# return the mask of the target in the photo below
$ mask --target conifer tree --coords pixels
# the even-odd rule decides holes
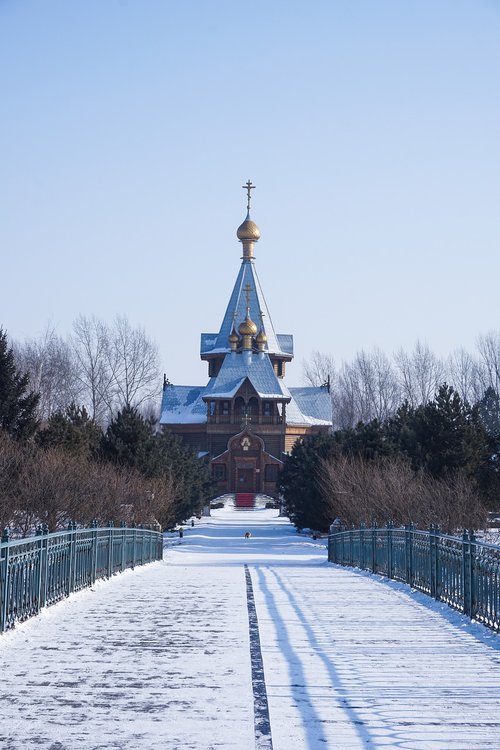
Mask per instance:
[[[36,441],[39,446],[45,448],[60,448],[73,455],[78,455],[90,458],[95,456],[99,448],[102,432],[100,427],[90,416],[84,406],[78,408],[73,402],[64,412],[58,411],[49,418],[46,428],[37,433]]]
[[[40,395],[29,390],[29,379],[27,375],[22,375],[16,368],[12,349],[8,347],[7,334],[0,327],[0,427],[15,438],[22,441],[26,440],[33,436],[38,426],[37,407]]]
[[[309,528],[321,531],[326,531],[333,520],[329,506],[325,503],[322,491],[318,483],[321,460],[332,457],[336,452],[335,438],[329,433],[319,433],[307,437],[295,443],[290,454],[286,458],[280,477],[280,490],[285,500],[287,512],[294,525],[300,528]]]
[[[145,478],[152,479],[166,477],[173,479],[175,496],[172,522],[182,521],[194,514],[198,514],[210,495],[212,484],[206,464],[196,457],[192,450],[185,446],[178,437],[167,431],[156,434],[152,424],[146,420],[132,407],[126,406],[117,415],[109,425],[101,442],[102,457],[116,464],[136,468]]]

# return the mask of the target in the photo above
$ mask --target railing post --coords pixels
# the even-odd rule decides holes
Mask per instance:
[[[142,566],[144,563],[144,549],[145,539],[144,528],[143,524],[139,524],[140,534],[141,543],[140,548],[140,565]]]
[[[107,563],[108,571],[108,578],[111,578],[113,571],[113,521],[110,520],[108,523],[108,530],[109,528],[108,537],[108,565]]]
[[[351,529],[349,531],[349,565],[352,567],[354,564],[354,525],[351,525]]]
[[[133,533],[132,531],[133,543],[132,567],[133,570],[135,568],[136,560],[136,538],[137,534],[136,529],[136,525],[134,522],[132,525]]]
[[[126,567],[126,525],[124,520],[121,523],[122,533],[121,531],[122,536],[121,538],[122,542],[121,559],[121,569],[123,573]]]
[[[387,574],[389,579],[393,579],[393,551],[392,547],[393,539],[393,532],[394,524],[390,519],[387,524]]]
[[[97,520],[93,519],[91,522],[92,536],[92,559],[91,566],[92,564],[91,575],[91,586],[95,583],[97,576],[98,550],[98,541]]]
[[[430,596],[436,599],[436,578],[435,555],[435,549],[434,524],[430,524],[429,531],[429,568],[430,590]]]
[[[435,588],[435,598],[440,601],[441,595],[441,569],[440,546],[439,542],[440,532],[440,528],[437,523],[434,527],[434,566]]]
[[[410,585],[412,584],[413,574],[413,526],[411,523],[405,526],[405,575],[406,583]]]
[[[464,614],[471,616],[472,612],[471,572],[469,536],[467,530],[464,530],[462,538],[462,566],[463,588],[463,604]]]
[[[9,583],[9,548],[7,545],[4,550],[4,556],[2,562],[2,566],[0,570],[0,623],[0,632],[4,632],[6,630],[7,622],[7,616]],[[3,532],[1,539],[2,544],[7,544],[9,541],[9,528],[6,527]]]
[[[40,585],[39,610],[46,606],[49,570],[48,555],[48,528],[47,524],[43,524],[40,528],[41,539],[40,540]]]
[[[76,528],[76,524],[74,524],[70,521],[68,525],[68,533],[70,537],[69,552],[69,559],[68,582],[67,591],[68,589],[68,595],[74,591],[75,572],[76,560],[76,556],[75,552],[76,548],[76,534],[74,530]]]
[[[371,532],[372,534],[372,564],[371,566],[373,574],[377,572],[377,564],[376,559],[377,555],[376,551],[377,535],[377,522],[373,521]]]
[[[366,560],[365,547],[365,524],[361,522],[359,531],[360,539],[360,565],[361,569],[365,569]]]
[[[475,536],[473,530],[470,530],[469,535],[469,552],[470,572],[469,576],[470,586],[470,616],[472,620],[475,617],[478,598],[476,590],[476,586],[477,582],[476,577],[476,559],[477,549]]]

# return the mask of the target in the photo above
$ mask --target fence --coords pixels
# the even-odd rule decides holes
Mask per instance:
[[[0,545],[0,633],[14,626],[15,622],[24,620],[39,613],[41,608],[59,601],[71,593],[93,585],[97,579],[111,577],[114,573],[163,558],[163,538],[161,532],[139,527],[135,528],[117,527],[78,529],[71,524],[67,531],[49,534],[47,527],[38,527],[36,536],[26,539],[9,541],[8,529],[4,531]]]
[[[390,523],[384,528],[373,527],[356,529],[330,534],[328,544],[328,558],[330,562],[371,571],[408,584],[413,588],[425,593],[495,630],[500,630],[500,547],[476,541],[473,533],[464,532],[462,539],[441,533],[437,527],[431,527],[430,532],[417,530],[411,526],[396,528]]]

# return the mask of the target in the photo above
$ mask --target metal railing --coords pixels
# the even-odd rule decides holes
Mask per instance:
[[[427,531],[418,530],[410,526],[396,529],[391,522],[385,527],[364,527],[330,534],[328,541],[328,561],[342,565],[361,568],[407,584],[465,614],[471,618],[495,630],[500,630],[500,547],[477,541],[472,532],[464,531],[462,538],[442,534],[436,526]]]
[[[22,621],[39,613],[42,608],[59,601],[73,592],[91,586],[98,579],[111,577],[114,573],[163,558],[163,537],[160,531],[140,527],[128,528],[123,526],[98,528],[77,529],[75,524],[70,524],[68,530],[49,534],[47,527],[38,527],[36,536],[20,540],[10,540],[8,530],[4,531],[0,544],[0,633],[13,627],[16,621]]]

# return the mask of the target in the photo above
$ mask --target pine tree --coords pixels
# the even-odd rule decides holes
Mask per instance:
[[[478,415],[477,409],[471,408],[468,403],[463,401],[455,390],[446,384],[442,384],[438,390],[434,399],[426,404],[414,408],[405,403],[398,411],[394,419],[389,422],[387,428],[389,439],[398,446],[398,451],[410,458],[414,470],[423,469],[436,478],[442,478],[460,471],[470,476],[474,475],[482,461],[486,440],[485,432]]]
[[[329,433],[318,433],[295,443],[290,454],[286,457],[280,477],[280,488],[286,504],[287,512],[292,521],[297,528],[309,528],[321,531],[327,530],[333,519],[330,515],[330,510],[324,500],[322,492],[317,480],[321,461],[336,454],[335,437]]]
[[[147,479],[170,477],[174,480],[175,496],[172,522],[182,521],[194,514],[198,514],[212,492],[212,484],[207,465],[203,462],[173,434],[167,431],[156,434],[152,424],[141,416],[134,408],[127,406],[122,409],[110,424],[101,442],[102,457],[116,464],[135,468]]]
[[[60,448],[73,455],[78,455],[90,458],[95,456],[98,450],[102,434],[101,428],[90,416],[84,406],[79,408],[73,403],[63,412],[57,412],[50,417],[46,428],[37,433],[36,441],[39,446],[45,448]]]
[[[490,386],[486,390],[482,399],[477,404],[478,415],[488,435],[500,438],[500,399],[494,388]]]
[[[12,349],[8,347],[7,335],[0,327],[0,427],[15,438],[22,441],[26,440],[33,436],[38,426],[37,408],[39,400],[39,394],[29,391],[29,379],[27,375],[20,374],[16,368]]]

